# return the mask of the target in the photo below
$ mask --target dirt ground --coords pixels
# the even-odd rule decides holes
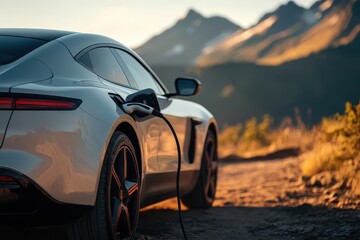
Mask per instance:
[[[343,184],[332,182],[331,177],[325,175],[318,176],[313,179],[304,179],[300,176],[299,159],[295,157],[281,158],[273,156],[246,159],[231,157],[223,160],[219,167],[219,173],[217,197],[213,208],[206,210],[184,210],[183,217],[189,239],[310,239],[360,239],[360,198],[347,195]],[[176,198],[142,209],[136,239],[182,239],[176,208]],[[0,240],[21,239],[65,239],[55,230],[50,230],[45,228],[38,231],[13,229],[0,229]]]
[[[294,157],[280,159],[271,157],[263,157],[248,159],[239,159],[231,157],[219,166],[219,173],[217,197],[213,208],[206,210],[188,210],[183,213],[185,225],[189,239],[360,239],[360,199],[347,196],[341,185],[334,183],[332,187],[327,186],[326,179],[321,176],[316,179],[305,180],[300,176],[299,159]],[[137,239],[178,239],[182,237],[176,211],[176,200],[172,199],[144,209],[141,213]]]

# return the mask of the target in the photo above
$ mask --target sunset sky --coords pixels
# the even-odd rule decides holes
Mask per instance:
[[[273,10],[281,4],[288,2],[287,0],[225,0],[221,1],[207,0],[180,0],[176,1],[162,0],[141,1],[137,0],[128,1],[118,0],[75,0],[50,1],[48,0],[14,0],[8,1],[4,0],[0,0],[0,28],[36,28],[59,29],[102,34],[113,38],[131,47],[136,47],[144,42],[153,35],[161,32],[173,24],[191,8],[195,9],[205,16],[221,15],[227,18],[243,27],[248,27],[253,24],[265,13]],[[296,0],[295,2],[300,6],[308,7],[313,4],[316,0]]]

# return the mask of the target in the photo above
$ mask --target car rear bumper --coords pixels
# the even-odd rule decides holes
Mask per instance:
[[[28,225],[44,225],[61,223],[79,218],[90,207],[79,205],[65,204],[57,202],[53,199],[35,183],[30,179],[23,175],[15,171],[4,168],[0,168],[0,226],[25,224]]]
[[[108,134],[110,130],[110,126],[86,113],[79,108],[73,111],[14,111],[10,120],[2,146],[0,150],[0,168],[10,169],[26,176],[43,189],[49,195],[55,200],[63,203],[72,204],[94,206],[96,199],[97,187],[103,156]]]

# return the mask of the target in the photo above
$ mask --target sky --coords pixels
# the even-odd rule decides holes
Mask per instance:
[[[63,0],[59,1],[43,0],[0,0],[0,28],[34,28],[57,29],[101,34],[115,39],[131,47],[137,47],[156,34],[158,34],[170,27],[190,9],[194,9],[206,17],[215,16],[215,15],[225,17],[237,24],[245,28],[255,24],[262,15],[268,12],[275,10],[279,5],[287,3],[289,0],[176,0],[126,0]],[[316,0],[294,0],[299,5],[305,7],[311,6]]]

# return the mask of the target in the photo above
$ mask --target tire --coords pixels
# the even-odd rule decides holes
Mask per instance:
[[[135,236],[139,213],[140,181],[138,164],[134,148],[129,138],[123,133],[119,132],[115,132],[108,147],[101,172],[95,206],[77,221],[68,226],[68,233],[69,239],[78,240],[108,240],[131,239]]]
[[[182,197],[182,201],[185,206],[191,209],[206,209],[211,207],[213,202],[215,198],[217,179],[218,165],[216,154],[216,147],[215,134],[209,130],[206,137],[202,158],[202,161],[198,179],[196,184],[193,190],[189,193],[183,196]]]

